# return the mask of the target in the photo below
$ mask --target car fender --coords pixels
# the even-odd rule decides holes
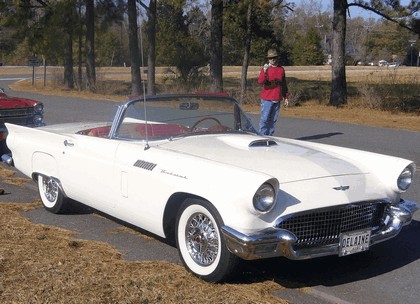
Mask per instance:
[[[255,210],[253,206],[253,197],[255,193],[262,184],[273,179],[273,177],[263,173],[232,166],[228,166],[209,160],[196,158],[196,157],[181,156],[176,164],[170,163],[158,162],[164,166],[159,168],[159,181],[164,183],[156,192],[156,196],[163,200],[167,197],[167,202],[173,203],[174,198],[181,200],[187,197],[198,197],[206,200],[215,207],[218,211],[225,224],[234,227],[238,229],[251,226],[259,229],[263,229],[270,226],[277,216],[276,212],[271,212],[263,214]],[[178,177],[173,176],[178,173],[180,173]],[[184,168],[179,172],[179,168]],[[173,175],[166,174],[171,172]],[[186,177],[181,179],[179,176]],[[164,207],[171,209],[173,207]]]
[[[34,180],[37,174],[42,174],[46,176],[49,176],[58,177],[58,167],[56,159],[51,155],[47,153],[41,152],[36,152],[33,154],[32,161],[32,177]]]
[[[308,147],[312,147],[329,154],[334,154],[342,158],[346,158],[350,162],[358,166],[367,173],[374,174],[378,181],[384,185],[389,190],[388,195],[392,196],[396,193],[400,193],[405,192],[398,189],[397,182],[398,177],[405,167],[412,166],[413,171],[417,170],[415,164],[410,160],[392,156],[380,154],[372,152],[343,147],[329,145],[325,144],[309,142],[300,143],[300,144]],[[286,140],[291,142],[296,140]],[[386,166],[382,165],[386,162]]]

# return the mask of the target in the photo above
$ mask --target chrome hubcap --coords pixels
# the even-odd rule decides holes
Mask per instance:
[[[207,266],[213,263],[217,256],[219,244],[218,239],[218,235],[213,223],[208,217],[200,213],[198,213],[191,216],[188,222],[185,235],[187,248],[190,255],[193,260],[198,264],[203,266]]]
[[[51,178],[43,178],[43,189],[45,196],[46,197],[48,201],[52,202],[56,201],[58,194],[58,184]]]

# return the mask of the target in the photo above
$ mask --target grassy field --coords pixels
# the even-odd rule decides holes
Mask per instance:
[[[281,112],[280,116],[327,120],[382,127],[420,131],[420,68],[412,67],[400,67],[396,68],[380,67],[346,67],[349,97],[347,105],[337,108],[328,105],[331,83],[331,67],[327,66],[317,67],[285,67],[288,79],[290,95],[290,106]],[[96,97],[106,98],[117,101],[126,100],[130,94],[130,68],[97,68],[97,90],[95,94],[77,90],[64,90],[61,85],[63,69],[48,67],[46,71],[50,77],[45,86],[42,78],[44,70],[41,66],[35,69],[37,78],[33,86],[31,80],[21,81],[10,86],[14,90],[35,91],[42,94],[54,94],[78,96],[85,98]],[[207,83],[209,78],[204,77],[193,84],[180,81],[173,72],[174,68],[157,68],[157,93],[178,92],[208,91]],[[260,67],[250,67],[248,73],[248,91],[243,101],[245,110],[258,113],[260,87],[256,80],[258,76]],[[235,97],[239,97],[239,82],[241,67],[224,67],[224,90]],[[0,74],[20,74],[31,70],[26,67],[10,68],[0,66]],[[143,79],[147,79],[147,74],[142,73]]]

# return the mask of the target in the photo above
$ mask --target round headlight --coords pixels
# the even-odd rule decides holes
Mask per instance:
[[[43,105],[42,103],[37,103],[34,107],[34,111],[37,113],[42,113],[43,111],[44,106]]]
[[[267,183],[261,185],[255,194],[253,198],[253,204],[255,209],[260,212],[264,213],[268,212],[274,207],[276,199],[276,192],[272,185]]]
[[[397,183],[399,189],[403,191],[407,190],[411,184],[412,183],[413,171],[411,168],[412,167],[406,167],[402,172],[398,178]]]

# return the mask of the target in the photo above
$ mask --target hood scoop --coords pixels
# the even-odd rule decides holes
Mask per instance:
[[[255,147],[265,147],[276,146],[277,144],[274,140],[266,139],[258,139],[260,140],[256,140],[249,143],[249,146],[250,148]]]
[[[243,135],[239,136],[225,136],[219,137],[219,140],[232,147],[238,148],[242,149],[247,150],[251,148],[265,148],[269,147],[278,146],[278,143],[274,140],[270,138],[262,137],[256,137],[252,135]]]

